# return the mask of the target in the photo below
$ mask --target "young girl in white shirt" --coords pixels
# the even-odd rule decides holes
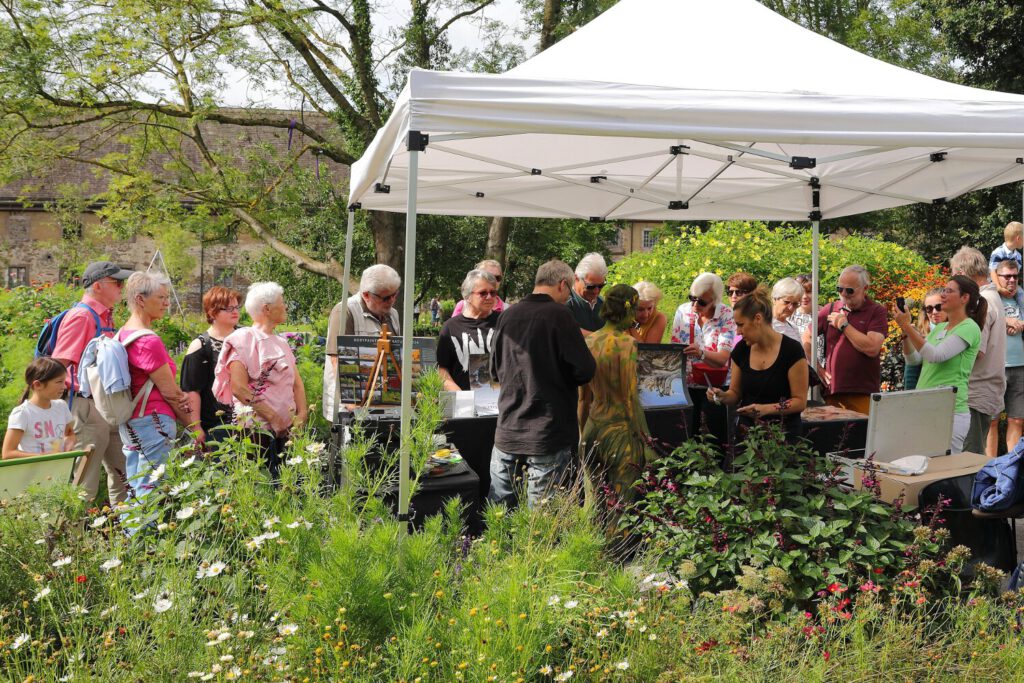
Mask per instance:
[[[65,401],[61,399],[65,386],[66,370],[63,364],[49,357],[41,357],[31,361],[25,372],[26,388],[21,404],[12,411],[8,419],[8,428],[3,442],[2,458],[7,459],[65,452],[73,449],[75,442],[71,413]]]

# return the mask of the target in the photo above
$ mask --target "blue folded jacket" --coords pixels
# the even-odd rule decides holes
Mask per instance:
[[[1008,509],[1024,500],[1024,485],[1021,484],[1019,476],[1024,458],[1024,437],[1022,437],[1011,452],[990,461],[977,473],[972,492],[972,507],[985,512],[998,512]]]

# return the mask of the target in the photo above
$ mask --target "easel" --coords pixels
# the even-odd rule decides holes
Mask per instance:
[[[380,378],[382,399],[389,383],[388,372],[388,360],[393,364],[395,376],[401,381],[401,369],[391,346],[391,334],[387,324],[381,324],[380,337],[377,342],[377,348],[375,360],[371,369],[365,392],[361,403],[365,407],[370,404],[378,377]]]

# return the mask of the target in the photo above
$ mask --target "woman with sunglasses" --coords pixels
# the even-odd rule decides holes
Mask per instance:
[[[444,323],[438,338],[436,350],[438,370],[446,391],[466,391],[491,384],[490,359],[499,313],[494,310],[497,300],[497,281],[494,275],[484,269],[475,269],[468,272],[462,284],[461,290],[464,305],[460,314],[454,316]]]
[[[728,365],[737,332],[731,308],[721,303],[725,285],[717,274],[704,272],[697,276],[691,285],[688,303],[680,305],[674,317],[671,339],[672,343],[682,344],[690,366],[687,382],[690,386],[703,387],[719,387],[728,384]],[[690,434],[699,434],[699,427],[706,422],[709,432],[723,447],[727,440],[726,410],[704,400],[704,390],[691,392],[694,405]]]
[[[947,317],[947,322],[936,324],[925,338],[911,323],[911,314],[892,306],[893,316],[915,351],[906,356],[906,363],[923,365],[917,389],[951,386],[957,388],[953,421],[953,433],[950,446],[952,453],[960,453],[971,422],[968,404],[968,380],[977,357],[981,339],[981,327],[986,320],[987,302],[981,295],[978,285],[969,277],[958,275],[948,281],[940,297],[942,308]]]
[[[501,264],[497,261],[492,259],[486,259],[481,261],[474,266],[474,270],[483,270],[493,275],[497,283],[495,288],[500,290],[503,277],[503,272]],[[499,296],[495,296],[494,312],[500,313],[507,305]],[[465,305],[464,299],[457,302],[452,314],[453,317],[461,314]]]
[[[941,296],[944,290],[943,288],[936,288],[929,291],[926,295],[915,327],[926,338],[934,325],[947,321],[946,313],[942,310]],[[904,390],[913,390],[917,387],[921,371],[921,365],[905,363],[904,368]],[[912,354],[914,350],[908,339],[904,337],[902,343],[904,356]]]
[[[199,424],[193,427],[198,441],[209,443],[215,441],[216,434],[212,431],[232,421],[232,407],[216,400],[212,392],[214,372],[225,338],[237,328],[240,315],[241,294],[235,290],[220,286],[214,286],[204,294],[202,301],[209,328],[190,343],[182,362],[180,385],[188,398],[193,419],[199,419]]]

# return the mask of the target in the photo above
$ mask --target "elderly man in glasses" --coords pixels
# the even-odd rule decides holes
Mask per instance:
[[[395,335],[401,334],[400,322],[395,305],[401,285],[401,277],[392,267],[382,264],[376,264],[365,269],[361,276],[359,290],[347,300],[336,304],[329,315],[324,374],[323,413],[325,419],[333,420],[334,388],[337,381],[337,358],[338,352],[337,339],[339,335],[378,336],[384,324],[388,326],[390,332]]]
[[[597,253],[588,253],[580,261],[575,270],[574,284],[567,304],[573,316],[585,336],[602,328],[605,324],[600,313],[603,300],[600,294],[605,285],[608,269],[605,261],[602,255]]]
[[[1004,405],[1007,417],[1006,446],[1010,452],[1024,433],[1024,297],[1019,283],[1021,270],[1016,260],[1011,257],[997,263],[995,270],[996,276],[995,282],[1000,299],[1000,307],[1004,314],[1005,340],[1005,372],[1006,384],[1004,396]],[[988,438],[987,453],[998,453],[998,431],[999,415],[991,423]]]
[[[881,377],[880,353],[888,328],[886,308],[866,295],[871,280],[865,267],[852,264],[841,272],[837,286],[839,299],[820,309],[818,315],[818,331],[824,338],[825,366],[819,370],[826,402],[831,405],[869,414],[870,394],[880,391]]]

